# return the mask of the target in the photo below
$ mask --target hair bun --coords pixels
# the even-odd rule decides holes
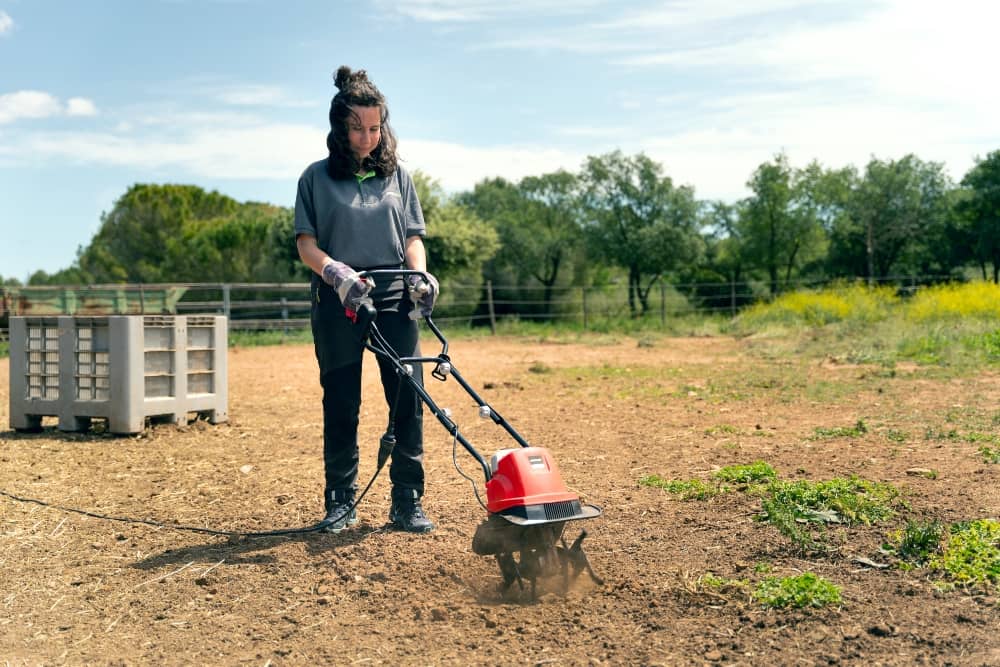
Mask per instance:
[[[334,76],[335,81],[335,85],[341,92],[353,84],[364,84],[369,82],[366,70],[362,70],[352,71],[350,67],[341,65],[338,69]]]
[[[340,66],[337,70],[334,76],[335,84],[338,90],[344,90],[352,77],[352,70],[347,66]]]

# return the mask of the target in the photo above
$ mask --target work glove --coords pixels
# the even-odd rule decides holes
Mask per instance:
[[[328,258],[324,264],[321,275],[323,280],[335,290],[345,308],[356,313],[363,304],[370,301],[369,294],[375,286],[371,277],[363,278],[349,266],[341,262]]]
[[[408,290],[413,306],[410,312],[410,318],[415,320],[421,317],[426,317],[430,316],[435,304],[439,291],[439,285],[437,279],[429,273],[422,274],[412,274],[408,276]]]

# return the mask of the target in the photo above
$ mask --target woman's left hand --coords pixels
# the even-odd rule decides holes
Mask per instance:
[[[437,280],[432,274],[425,272],[421,275],[417,274],[410,275],[408,279],[409,285],[409,294],[414,306],[410,314],[412,319],[431,316],[439,291],[439,284]]]

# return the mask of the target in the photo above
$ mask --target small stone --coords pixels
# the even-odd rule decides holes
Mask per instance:
[[[704,656],[705,659],[711,662],[718,662],[722,660],[723,656],[720,650],[712,650],[707,652]]]
[[[925,468],[918,467],[914,467],[906,470],[906,474],[912,476],[930,476],[934,474],[932,470]]]
[[[254,468],[255,467],[247,463],[247,465],[240,466],[239,471],[244,474],[249,474]]]
[[[885,625],[875,625],[868,628],[868,633],[873,636],[880,637],[886,637],[890,636],[894,634],[894,630],[891,626]]]
[[[448,620],[447,612],[443,609],[439,608],[435,608],[431,610],[431,617],[432,621],[444,622]]]

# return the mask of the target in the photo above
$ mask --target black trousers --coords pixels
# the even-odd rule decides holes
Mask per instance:
[[[323,394],[325,491],[356,489],[359,457],[357,434],[361,401],[361,385],[364,349],[357,330],[347,317],[335,291],[327,285],[313,281],[311,323]],[[422,424],[423,406],[421,400],[409,383],[398,377],[391,363],[377,356],[383,392],[388,406],[395,404],[394,429],[396,444],[391,455],[390,478],[395,489],[414,489],[422,496],[424,489]],[[398,291],[387,281],[386,287],[378,286],[373,294],[378,314],[375,325],[398,356],[419,356],[419,338],[417,322],[409,319],[410,301],[403,297],[401,280]],[[422,387],[422,364],[413,364],[412,379]]]

